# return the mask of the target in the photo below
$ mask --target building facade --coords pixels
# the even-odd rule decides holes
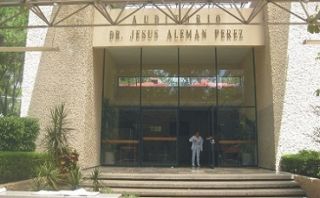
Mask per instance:
[[[281,155],[303,149],[320,150],[319,145],[311,138],[318,121],[311,107],[320,103],[313,94],[320,84],[319,75],[319,61],[315,60],[320,47],[303,45],[303,41],[309,39],[319,39],[319,35],[308,35],[305,25],[298,24],[295,16],[269,4],[248,24],[241,24],[234,16],[241,11],[241,16],[248,18],[253,8],[249,6],[238,8],[220,8],[201,4],[182,8],[173,7],[165,12],[165,7],[145,6],[141,9],[133,6],[123,9],[115,7],[108,12],[110,16],[105,16],[99,10],[88,7],[65,22],[84,26],[75,28],[66,27],[42,29],[29,29],[28,34],[28,46],[40,45],[60,47],[58,52],[27,53],[25,63],[22,106],[22,115],[39,118],[41,126],[41,134],[38,141],[39,145],[44,134],[44,129],[49,123],[50,110],[57,104],[65,103],[68,110],[72,127],[76,129],[70,141],[80,154],[80,162],[83,167],[90,167],[99,165],[124,166],[189,166],[191,153],[189,139],[195,131],[199,131],[204,138],[213,137],[216,141],[213,152],[209,141],[205,141],[201,159],[202,165],[210,165],[213,155],[215,165],[221,167],[261,167],[271,169],[278,169]],[[285,7],[303,15],[303,10],[298,3],[285,3]],[[54,12],[55,8],[48,7],[43,9],[49,19]],[[77,6],[70,6],[60,12],[67,16]],[[118,24],[103,25],[106,19],[111,18],[111,22],[122,21]],[[39,24],[34,15],[30,14],[30,23]],[[177,24],[173,16],[177,16],[184,24]],[[83,24],[98,24],[91,27]]]

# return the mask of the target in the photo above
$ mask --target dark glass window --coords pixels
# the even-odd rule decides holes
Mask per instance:
[[[143,164],[176,164],[176,145],[177,137],[176,139],[177,131],[177,114],[176,110],[172,109],[150,109],[142,111],[142,115],[143,147]]]
[[[229,47],[222,48],[217,48],[218,66],[218,105],[222,106],[255,106],[254,74],[252,52],[252,48]]]
[[[102,164],[109,165],[134,165],[138,164],[139,154],[139,142],[140,112],[139,108],[140,100],[140,87],[136,85],[139,83],[140,67],[140,48],[131,48],[124,51],[119,48],[113,48],[115,49],[106,50],[105,55],[104,91],[103,104],[102,127],[102,146],[101,144],[102,150],[101,154]],[[126,59],[121,58],[126,55]]]
[[[188,106],[192,107],[199,106],[205,106],[216,105],[216,88],[217,84],[216,81],[215,58],[215,48],[211,47],[196,47],[196,51],[194,47],[182,47],[179,49],[180,67],[180,106]]]
[[[205,140],[201,163],[205,166],[211,163],[214,155],[216,166],[257,166],[256,108],[255,97],[253,52],[252,48],[246,47],[145,47],[141,48],[123,47],[105,49],[105,60],[103,98],[101,161],[105,165],[137,166],[144,165],[190,165],[191,145],[188,139],[198,130],[203,138],[214,137],[216,141],[215,150],[213,154],[209,141]]]
[[[162,47],[158,48],[152,47],[142,48],[142,63],[141,80],[142,78],[141,87],[141,102],[142,106],[172,106],[174,107],[178,105],[178,49],[174,47]]]

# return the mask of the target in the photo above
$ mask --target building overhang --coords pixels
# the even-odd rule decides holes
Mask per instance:
[[[20,11],[12,15],[0,20],[0,28],[36,28],[59,27],[76,27],[99,26],[118,26],[129,25],[121,23],[129,17],[140,12],[145,9],[153,8],[170,19],[174,25],[185,25],[189,16],[193,16],[203,9],[208,8],[216,8],[221,10],[235,19],[237,24],[251,25],[256,23],[254,19],[263,11],[267,4],[271,4],[279,9],[291,14],[297,18],[297,22],[284,22],[279,19],[279,24],[308,24],[312,19],[316,18],[315,23],[319,24],[320,13],[317,15],[314,10],[314,4],[320,4],[318,0],[182,0],[178,1],[168,0],[0,0],[0,9],[6,7],[20,7]],[[105,18],[105,23],[99,24],[81,24],[63,23],[67,20],[84,10],[92,7]],[[7,24],[9,21],[14,19],[21,14],[29,10],[41,19],[43,23],[38,25],[29,25],[25,27],[15,27]],[[62,9],[68,8],[68,6],[74,6],[77,8],[65,16],[59,16]],[[295,12],[290,9],[290,3],[296,3],[300,5],[303,12]],[[52,15],[49,18],[43,11],[43,7],[53,7]],[[113,17],[110,15],[114,10],[118,10],[118,15]],[[244,12],[248,12],[250,9],[250,14],[245,16]],[[125,12],[126,9],[130,9],[132,12]],[[227,22],[222,24],[228,25]],[[159,25],[167,25],[165,24],[156,24]],[[235,24],[234,22],[228,24]]]

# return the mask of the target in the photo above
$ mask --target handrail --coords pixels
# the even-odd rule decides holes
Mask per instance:
[[[119,139],[111,139],[113,140],[108,139],[110,140],[105,140],[101,141],[104,143],[113,144],[139,144],[139,141],[137,140]]]
[[[146,141],[175,141],[178,139],[175,137],[143,137],[143,140]]]
[[[253,140],[221,140],[217,142],[220,144],[246,144],[250,143],[251,144],[256,142]]]

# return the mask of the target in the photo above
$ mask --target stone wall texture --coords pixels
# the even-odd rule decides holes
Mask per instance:
[[[320,39],[320,35],[312,35],[308,33],[306,25],[285,25],[289,22],[301,22],[298,18],[285,12],[270,3],[265,10],[265,21],[266,43],[265,48],[256,48],[256,74],[258,118],[259,166],[266,168],[279,170],[281,156],[287,153],[295,153],[303,149],[320,150],[319,146],[312,137],[315,128],[319,122],[319,118],[314,113],[313,106],[319,105],[319,99],[313,94],[320,84],[320,63],[316,58],[318,52],[320,51],[318,46],[313,46],[303,45],[303,41],[307,39]],[[282,3],[281,5],[304,16],[304,11],[299,3]],[[314,11],[315,3],[313,7],[310,11]],[[285,23],[278,26],[279,22]]]
[[[21,112],[21,116],[27,116],[29,109],[33,91],[35,80],[37,74],[38,68],[42,54],[42,52],[26,52],[25,55],[24,69],[23,78],[22,89]],[[42,29],[29,29],[27,35],[27,40],[26,45],[27,47],[38,46],[43,46],[49,43],[45,43],[46,36],[48,28],[44,28]],[[41,19],[36,16],[33,12],[30,12],[28,20],[30,25],[37,25],[41,23]],[[52,10],[52,7],[44,7],[43,10],[47,18],[50,18]]]
[[[49,28],[46,38],[46,42],[59,47],[59,52],[43,52],[41,58],[36,76],[29,109],[28,115],[40,119],[41,134],[37,141],[40,150],[45,128],[50,124],[50,110],[61,103],[65,103],[71,127],[75,129],[70,139],[71,146],[77,149],[80,154],[80,166],[87,167],[99,165],[99,156],[100,146],[98,142],[100,131],[99,125],[100,115],[100,107],[98,102],[101,95],[97,89],[101,89],[99,80],[101,80],[99,68],[95,66],[93,59],[92,37],[93,27],[85,27],[83,28]],[[88,8],[65,22],[67,23],[90,24],[93,20],[93,8]],[[59,16],[63,17],[74,11],[77,7],[68,6],[61,10]]]
[[[315,127],[319,127],[320,119],[319,117],[315,115],[313,108],[315,106],[320,105],[320,98],[315,96],[314,95],[315,90],[320,88],[320,61],[315,59],[320,51],[319,45],[304,45],[302,41],[309,39],[315,39],[320,40],[320,34],[314,35],[307,33],[307,25],[291,25],[289,28],[289,33],[286,38],[288,43],[287,52],[287,65],[279,65],[279,67],[287,67],[285,78],[283,78],[285,86],[283,87],[281,93],[283,98],[282,110],[277,117],[281,118],[277,124],[277,128],[276,133],[275,140],[277,148],[276,151],[276,167],[278,171],[281,155],[288,153],[295,153],[303,149],[310,149],[320,151],[320,145],[316,143],[312,137],[314,132]],[[299,3],[291,3],[291,10],[300,15],[305,17],[305,14]],[[290,18],[290,22],[297,22],[300,20],[291,14]],[[274,87],[281,87],[280,83],[275,78],[274,83]],[[310,13],[314,13],[316,4],[312,4],[314,6],[310,9]],[[275,91],[273,95],[276,97],[278,92]]]
[[[276,136],[280,133],[280,125],[282,117],[283,102],[286,80],[288,35],[289,33],[289,25],[275,25],[272,23],[280,21],[287,22],[289,21],[289,14],[274,6],[275,5],[268,4],[264,11],[265,11],[265,45],[264,49],[256,49],[257,55],[256,75],[258,120],[258,156],[259,166],[265,168],[274,169],[276,160],[275,155],[277,148]],[[290,4],[286,3],[282,5],[290,8]]]

